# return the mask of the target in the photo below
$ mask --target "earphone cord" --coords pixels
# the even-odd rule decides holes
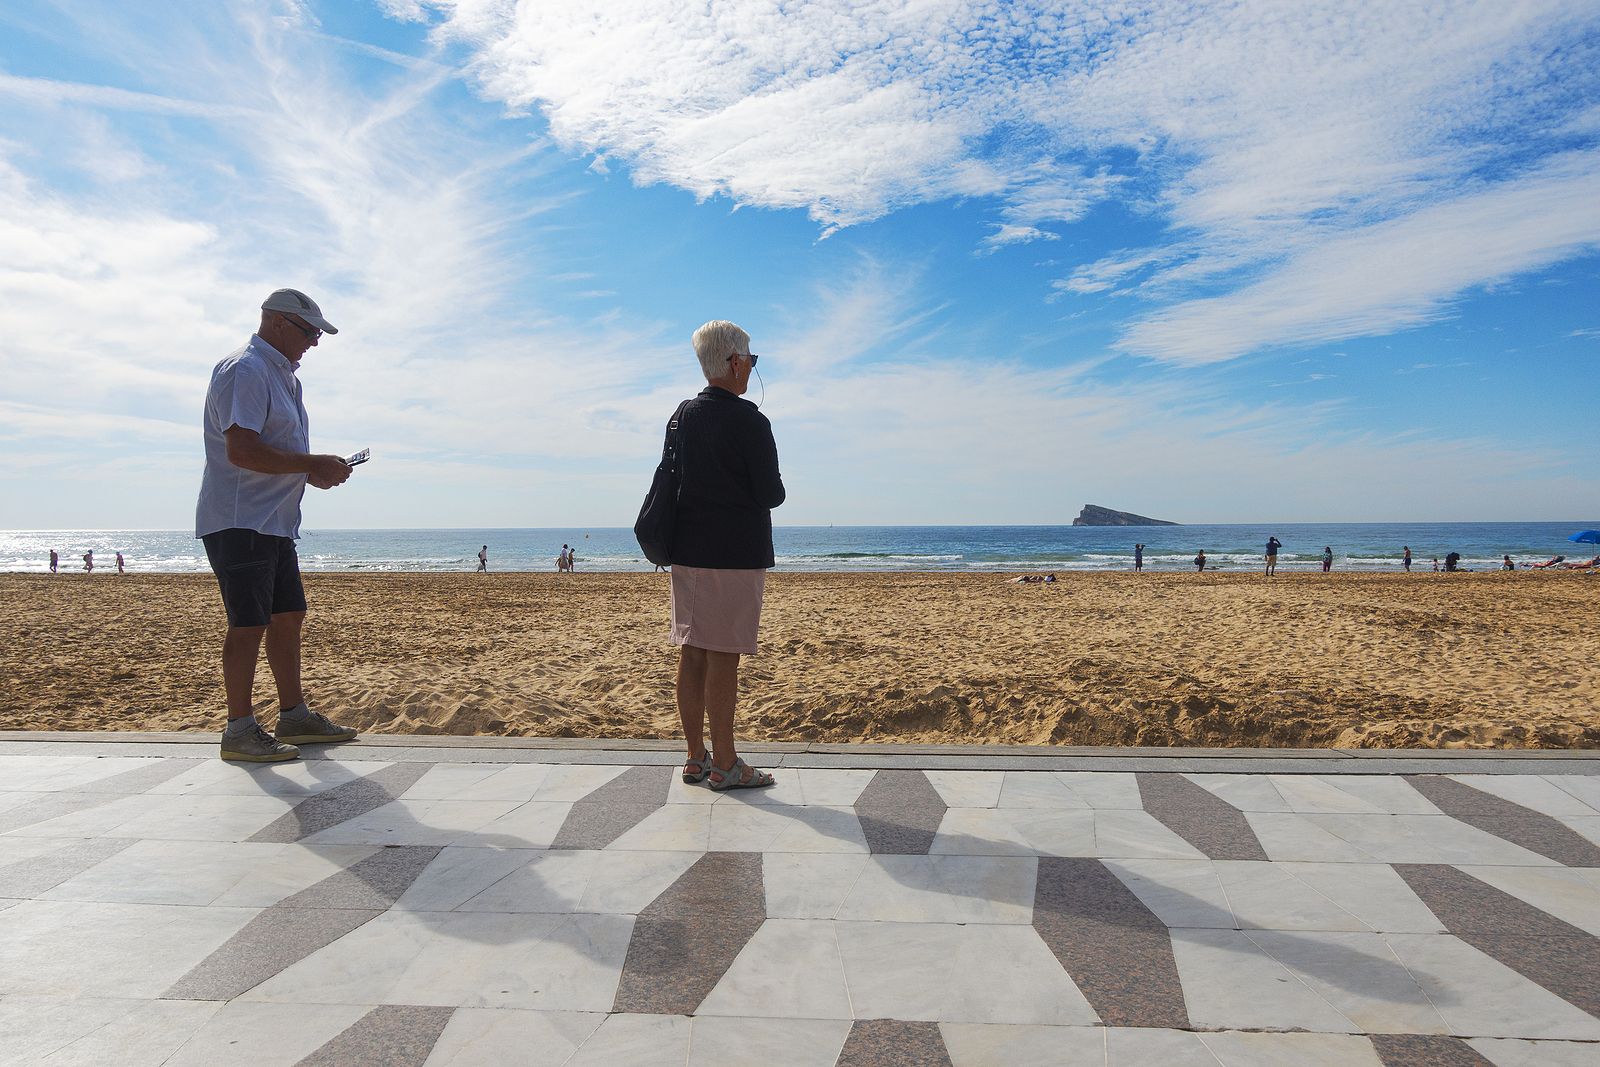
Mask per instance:
[[[756,405],[759,411],[764,401],[764,379],[762,379],[758,369],[752,368],[756,374],[756,375],[761,386],[761,399]]]

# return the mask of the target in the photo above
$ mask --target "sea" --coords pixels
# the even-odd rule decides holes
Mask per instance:
[[[786,526],[774,528],[777,570],[833,572],[902,571],[974,572],[1126,570],[1132,568],[1134,544],[1143,542],[1146,570],[1190,570],[1197,550],[1205,550],[1209,569],[1236,571],[1258,568],[1268,536],[1279,537],[1281,571],[1320,569],[1324,546],[1332,549],[1336,571],[1379,572],[1400,570],[1403,546],[1411,546],[1415,569],[1430,570],[1431,560],[1458,551],[1466,568],[1498,567],[1504,554],[1520,564],[1563,555],[1572,560],[1591,558],[1600,549],[1567,541],[1570,533],[1600,527],[1600,519],[1585,522],[1491,523],[1230,524],[1142,527],[1002,526]],[[303,571],[446,572],[476,569],[479,546],[487,545],[491,571],[552,571],[563,544],[576,550],[578,571],[652,571],[628,528],[303,530],[298,548]],[[122,551],[129,571],[183,573],[209,570],[201,544],[185,531],[121,530],[0,530],[0,572],[40,572],[48,570],[48,552],[55,548],[64,571],[82,571],[81,555],[92,548],[97,570],[114,567],[114,552]]]

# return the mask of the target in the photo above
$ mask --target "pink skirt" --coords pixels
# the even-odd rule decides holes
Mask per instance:
[[[762,569],[713,569],[672,565],[671,570],[671,641],[677,645],[688,645],[712,651],[749,654],[755,653],[761,612],[766,571]]]

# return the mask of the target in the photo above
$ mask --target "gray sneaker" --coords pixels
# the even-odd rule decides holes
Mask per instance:
[[[282,762],[298,758],[299,750],[294,745],[281,742],[258,725],[238,736],[231,737],[225,732],[221,741],[220,755],[223,760],[262,763]]]
[[[357,738],[358,730],[337,725],[320,713],[307,710],[301,715],[280,714],[278,725],[279,739],[297,745],[319,743],[333,743],[349,741]]]

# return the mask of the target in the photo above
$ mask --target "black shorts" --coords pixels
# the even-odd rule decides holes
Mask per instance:
[[[253,627],[270,625],[272,615],[307,610],[294,539],[262,534],[252,530],[235,528],[208,534],[202,538],[210,564],[217,577],[230,627]]]

